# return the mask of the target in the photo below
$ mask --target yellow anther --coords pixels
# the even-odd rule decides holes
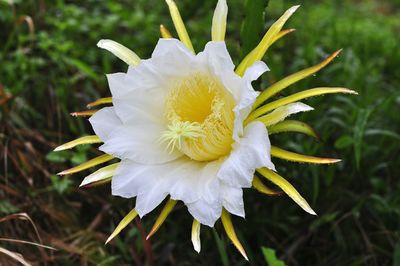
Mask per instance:
[[[235,105],[235,100],[228,90],[215,77],[201,73],[196,73],[176,83],[169,93],[167,97],[165,108],[166,118],[169,122],[168,130],[163,133],[160,139],[164,142],[168,140],[168,146],[171,150],[178,149],[193,160],[202,161],[214,160],[227,155],[231,150],[234,115],[232,111]]]

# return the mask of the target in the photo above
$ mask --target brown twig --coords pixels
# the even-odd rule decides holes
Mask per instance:
[[[140,219],[136,218],[135,220],[136,224],[141,236],[145,252],[147,265],[151,266],[155,265],[153,263],[153,255],[152,248],[150,240],[146,240],[146,236],[147,236],[146,232],[145,232],[141,223]]]

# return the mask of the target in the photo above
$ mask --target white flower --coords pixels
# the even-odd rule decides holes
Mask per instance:
[[[356,93],[346,88],[316,88],[303,91],[269,102],[270,98],[298,81],[315,73],[324,67],[338,55],[339,50],[318,64],[293,74],[269,86],[261,94],[253,89],[251,82],[259,78],[268,68],[261,60],[268,49],[272,44],[293,30],[282,30],[283,25],[299,6],[290,7],[268,30],[259,44],[235,67],[224,43],[228,8],[225,0],[218,0],[212,23],[212,41],[208,42],[203,51],[196,54],[176,5],[172,0],[166,0],[180,41],[173,38],[164,26],[159,27],[162,35],[150,59],[142,60],[131,50],[111,40],[101,40],[97,45],[111,52],[129,65],[127,73],[115,73],[107,76],[112,97],[99,99],[87,106],[91,107],[111,103],[112,107],[73,113],[76,116],[92,116],[89,120],[96,134],[82,137],[59,146],[56,150],[69,149],[81,144],[104,143],[99,148],[105,154],[58,174],[72,174],[109,161],[117,157],[120,162],[103,167],[85,178],[80,186],[89,186],[111,182],[112,195],[136,199],[136,206],[122,220],[108,239],[107,242],[119,234],[124,227],[138,215],[142,217],[158,206],[166,197],[170,197],[157,219],[148,237],[156,232],[178,201],[183,201],[193,218],[191,241],[196,251],[200,252],[200,223],[212,227],[220,217],[227,235],[246,259],[246,254],[236,235],[229,213],[244,217],[243,188],[253,187],[264,194],[273,195],[279,194],[265,185],[258,176],[264,177],[279,187],[303,209],[311,214],[316,214],[293,186],[276,172],[271,156],[291,161],[324,164],[341,161],[336,159],[321,158],[294,153],[271,145],[268,135],[286,132],[295,132],[317,137],[312,128],[303,122],[284,119],[293,114],[313,110],[313,108],[298,101],[309,97],[331,93]]]
[[[138,65],[130,66],[127,73],[111,74],[107,76],[113,100],[113,107],[106,107],[95,113],[89,120],[95,132],[104,143],[99,149],[120,159],[121,162],[112,179],[112,194],[128,198],[136,197],[136,210],[141,217],[153,210],[169,195],[175,200],[183,201],[194,218],[201,223],[212,227],[221,214],[223,207],[233,214],[244,217],[245,213],[242,195],[242,188],[251,186],[255,169],[266,167],[275,170],[270,158],[270,143],[265,125],[260,122],[253,122],[244,127],[243,122],[250,112],[258,94],[250,84],[269,68],[263,63],[258,61],[241,77],[234,72],[234,66],[224,42],[209,42],[202,53],[195,55],[179,41],[175,39],[160,39],[150,59],[142,60]]]

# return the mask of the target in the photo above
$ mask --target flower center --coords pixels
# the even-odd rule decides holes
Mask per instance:
[[[234,124],[234,116],[233,109],[235,105],[234,99],[221,83],[213,77],[199,74],[191,76],[176,84],[167,97],[165,108],[166,117],[169,123],[168,130],[163,133],[160,140],[168,142],[168,147],[172,150],[176,148],[189,157],[198,161],[207,161],[217,159],[228,154],[231,150],[231,145],[233,142],[232,136]]]

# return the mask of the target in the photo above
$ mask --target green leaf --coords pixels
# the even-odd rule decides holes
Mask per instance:
[[[365,136],[380,136],[389,137],[398,140],[400,140],[400,134],[397,133],[389,130],[379,129],[370,129],[365,131]]]
[[[353,138],[354,137],[347,135],[343,135],[345,136],[342,136],[338,139],[336,141],[334,145],[336,146],[334,147],[338,149],[342,149],[346,148],[354,143]]]
[[[7,200],[1,200],[0,203],[0,213],[5,215],[14,213],[19,211],[18,207],[15,206]]]
[[[276,257],[276,253],[273,249],[265,247],[262,247],[262,250],[265,260],[266,261],[268,266],[285,266],[285,263],[281,260],[280,260]]]
[[[87,157],[85,152],[78,152],[74,153],[71,159],[71,161],[73,164],[74,165],[78,165],[84,163],[86,160],[87,162]]]
[[[370,115],[373,110],[372,108],[370,109],[360,109],[360,110],[357,115],[357,118],[354,129],[354,133],[353,137],[354,141],[354,147],[355,157],[357,169],[359,169],[360,165],[362,148],[363,139],[367,122]]]
[[[268,5],[269,0],[246,0],[245,5],[245,19],[242,25],[241,32],[241,41],[242,39],[241,49],[242,57],[248,54],[252,49],[256,47],[260,40],[263,30],[264,32],[265,10]]]
[[[319,227],[323,225],[328,224],[334,221],[336,218],[338,214],[338,212],[334,212],[332,213],[328,213],[322,216],[316,220],[309,226],[310,230],[315,230]]]
[[[69,179],[64,177],[60,177],[56,175],[53,175],[50,177],[52,182],[53,187],[59,194],[63,194],[64,193],[69,189],[73,182]]]
[[[400,266],[400,241],[396,244],[393,256],[393,266]]]
[[[71,154],[67,151],[63,151],[57,152],[52,151],[46,155],[46,160],[50,161],[51,162],[59,163],[63,163],[67,161],[70,157]]]
[[[227,254],[226,247],[224,241],[220,239],[220,238],[215,230],[213,230],[213,234],[217,245],[218,251],[220,255],[222,263],[223,266],[229,266],[229,262]]]
[[[79,60],[74,58],[64,58],[64,61],[71,66],[75,67],[76,68],[82,72],[82,73],[95,80],[96,81],[98,81],[100,79],[98,74],[94,71],[93,71],[91,67],[82,61]]]

